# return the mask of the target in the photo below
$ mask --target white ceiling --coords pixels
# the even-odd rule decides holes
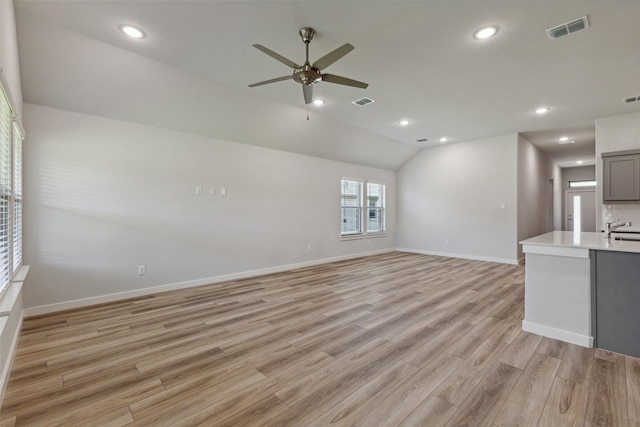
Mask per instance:
[[[569,164],[578,158],[593,162],[594,119],[640,111],[640,102],[625,105],[623,98],[640,94],[640,1],[421,1],[105,1],[16,0],[16,10],[24,101],[48,106],[326,158],[396,170],[419,149],[437,144],[442,135],[455,142],[520,132],[559,162]],[[348,41],[356,48],[325,71],[370,83],[366,90],[322,82],[314,85],[314,97],[326,100],[324,107],[304,106],[301,87],[292,80],[248,89],[248,84],[289,74],[292,70],[251,46],[257,42],[298,63],[304,62],[304,46],[297,32],[303,26],[313,26],[318,32],[310,47],[311,62]],[[544,30],[588,14],[591,27],[557,40],[548,40]],[[118,24],[136,24],[148,34],[144,40],[129,40],[118,31]],[[472,32],[489,23],[499,26],[497,37],[483,41],[472,39]],[[559,150],[554,140],[566,133],[577,143]],[[360,108],[350,102],[365,95],[376,102]],[[542,117],[532,111],[543,104],[552,110]],[[407,127],[397,125],[402,117],[412,121]],[[415,142],[428,137],[428,144]]]

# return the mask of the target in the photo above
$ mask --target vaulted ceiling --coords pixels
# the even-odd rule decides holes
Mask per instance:
[[[640,2],[636,1],[406,1],[189,1],[185,0],[143,1],[103,1],[15,0],[23,92],[26,102],[298,153],[395,170],[420,149],[439,144],[442,136],[450,143],[520,132],[561,161],[568,162],[592,152],[594,119],[640,111],[640,103],[623,103],[624,98],[640,95]],[[366,82],[370,85],[365,90],[323,82],[314,85],[314,97],[327,101],[323,106],[305,105],[300,84],[289,80],[249,89],[248,84],[292,73],[289,68],[251,46],[259,43],[299,64],[304,62],[304,46],[297,30],[309,25],[318,31],[310,46],[311,62],[349,41],[356,48],[325,71]],[[589,28],[551,41],[544,30],[587,15]],[[554,148],[560,134],[574,138],[585,154],[559,154]],[[118,30],[120,24],[134,24],[146,33],[145,39],[131,40]],[[474,40],[473,32],[487,24],[499,27],[497,35],[487,40]],[[376,102],[358,107],[351,102],[366,95]],[[546,115],[537,115],[532,111],[542,105],[551,108]],[[398,125],[401,119],[410,120],[407,126]]]

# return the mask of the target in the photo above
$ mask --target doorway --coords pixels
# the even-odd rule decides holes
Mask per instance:
[[[565,196],[565,223],[564,230],[569,231],[596,232],[596,214],[595,210],[596,202],[595,190],[567,190]]]

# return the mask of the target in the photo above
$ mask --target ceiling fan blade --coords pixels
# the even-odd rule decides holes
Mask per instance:
[[[288,59],[265,47],[259,44],[254,44],[253,46],[264,53],[284,64],[294,69],[300,68],[300,66]]]
[[[313,89],[312,85],[308,85],[304,84],[302,85],[303,89],[303,93],[305,101],[305,104],[309,104],[312,103],[313,99]]]
[[[341,58],[354,49],[355,47],[348,43],[336,49],[314,62],[313,67],[322,70],[328,67]]]
[[[292,75],[287,75],[289,76],[284,76],[256,83],[248,85],[250,86],[248,87],[254,87],[268,84],[287,80],[292,79]]]
[[[343,77],[335,75],[329,74],[322,74],[322,81],[349,86],[365,89],[368,87],[368,84],[366,83]]]

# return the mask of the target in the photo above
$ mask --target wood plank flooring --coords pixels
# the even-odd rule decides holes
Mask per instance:
[[[524,267],[396,252],[166,293],[26,319],[0,414],[0,426],[354,426],[589,426],[640,427],[640,360],[595,349],[587,349],[521,331],[524,306]]]

